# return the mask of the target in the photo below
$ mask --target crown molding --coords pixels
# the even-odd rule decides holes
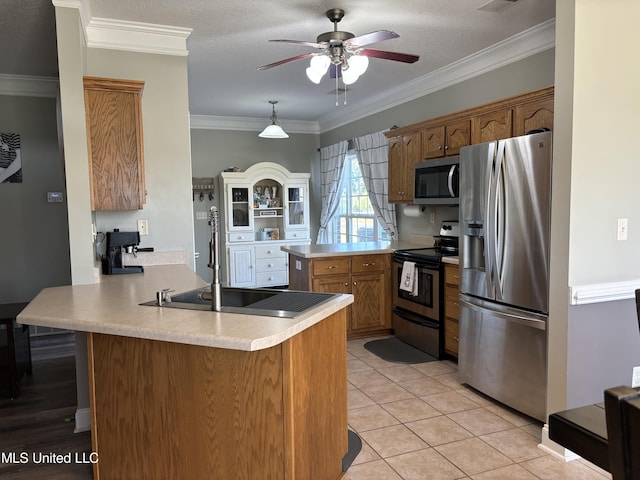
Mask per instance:
[[[217,130],[251,131],[260,132],[269,124],[269,119],[261,118],[234,117],[220,116],[198,115],[193,114],[189,116],[191,121],[190,129]],[[290,121],[278,119],[278,123],[287,133],[302,134],[320,134],[319,126],[318,122],[312,121]]]
[[[58,79],[53,77],[44,77],[17,75],[0,74],[0,95],[19,96],[38,97],[55,98],[58,96],[59,84]]]
[[[187,56],[188,52],[186,42],[192,31],[191,28],[176,27],[101,18],[91,18],[85,28],[86,32],[87,44],[88,48],[101,48],[144,53],[153,53],[166,55]]]
[[[348,112],[344,110],[329,114],[319,119],[320,131],[323,133],[440,90],[544,51],[555,47],[555,19],[551,19],[491,46],[410,82],[400,85],[380,95],[372,97],[368,100],[366,105],[351,107]]]

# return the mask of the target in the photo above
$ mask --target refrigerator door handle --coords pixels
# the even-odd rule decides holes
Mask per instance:
[[[541,330],[546,330],[546,321],[542,319],[533,318],[536,314],[531,313],[531,316],[526,316],[515,311],[507,308],[500,310],[488,307],[488,305],[496,305],[493,304],[482,305],[486,303],[480,300],[476,303],[465,299],[463,295],[460,299],[460,307],[465,307],[475,311],[499,317],[511,322],[517,323],[521,325]]]
[[[459,166],[454,164],[453,166],[452,164],[448,174],[448,190],[451,197],[456,197],[453,186],[453,178],[455,171],[457,167]]]
[[[503,299],[503,285],[506,226],[506,200],[507,190],[505,170],[506,166],[505,157],[505,149],[506,143],[499,140],[497,149],[495,167],[495,204],[494,206],[495,236],[493,256],[493,262],[494,272],[493,277],[495,293],[495,297],[498,301]]]

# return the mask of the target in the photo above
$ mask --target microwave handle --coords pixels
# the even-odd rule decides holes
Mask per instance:
[[[455,171],[455,169],[459,166],[456,164],[453,165],[452,164],[448,174],[448,187],[449,193],[451,197],[455,197],[455,193],[453,187],[453,178]]]

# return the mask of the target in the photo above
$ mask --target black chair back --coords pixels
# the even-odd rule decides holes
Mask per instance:
[[[640,289],[636,289],[635,292],[636,305],[637,311],[637,315],[639,326],[640,329]]]
[[[640,391],[626,386],[620,386],[605,390],[604,394],[609,456],[610,462],[610,472],[614,480],[640,480]]]

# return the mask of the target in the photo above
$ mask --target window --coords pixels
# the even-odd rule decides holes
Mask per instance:
[[[343,187],[340,198],[340,204],[329,225],[329,238],[332,243],[348,243],[374,241],[387,241],[391,239],[380,225],[375,215],[367,193],[355,152],[348,152],[343,175]]]

